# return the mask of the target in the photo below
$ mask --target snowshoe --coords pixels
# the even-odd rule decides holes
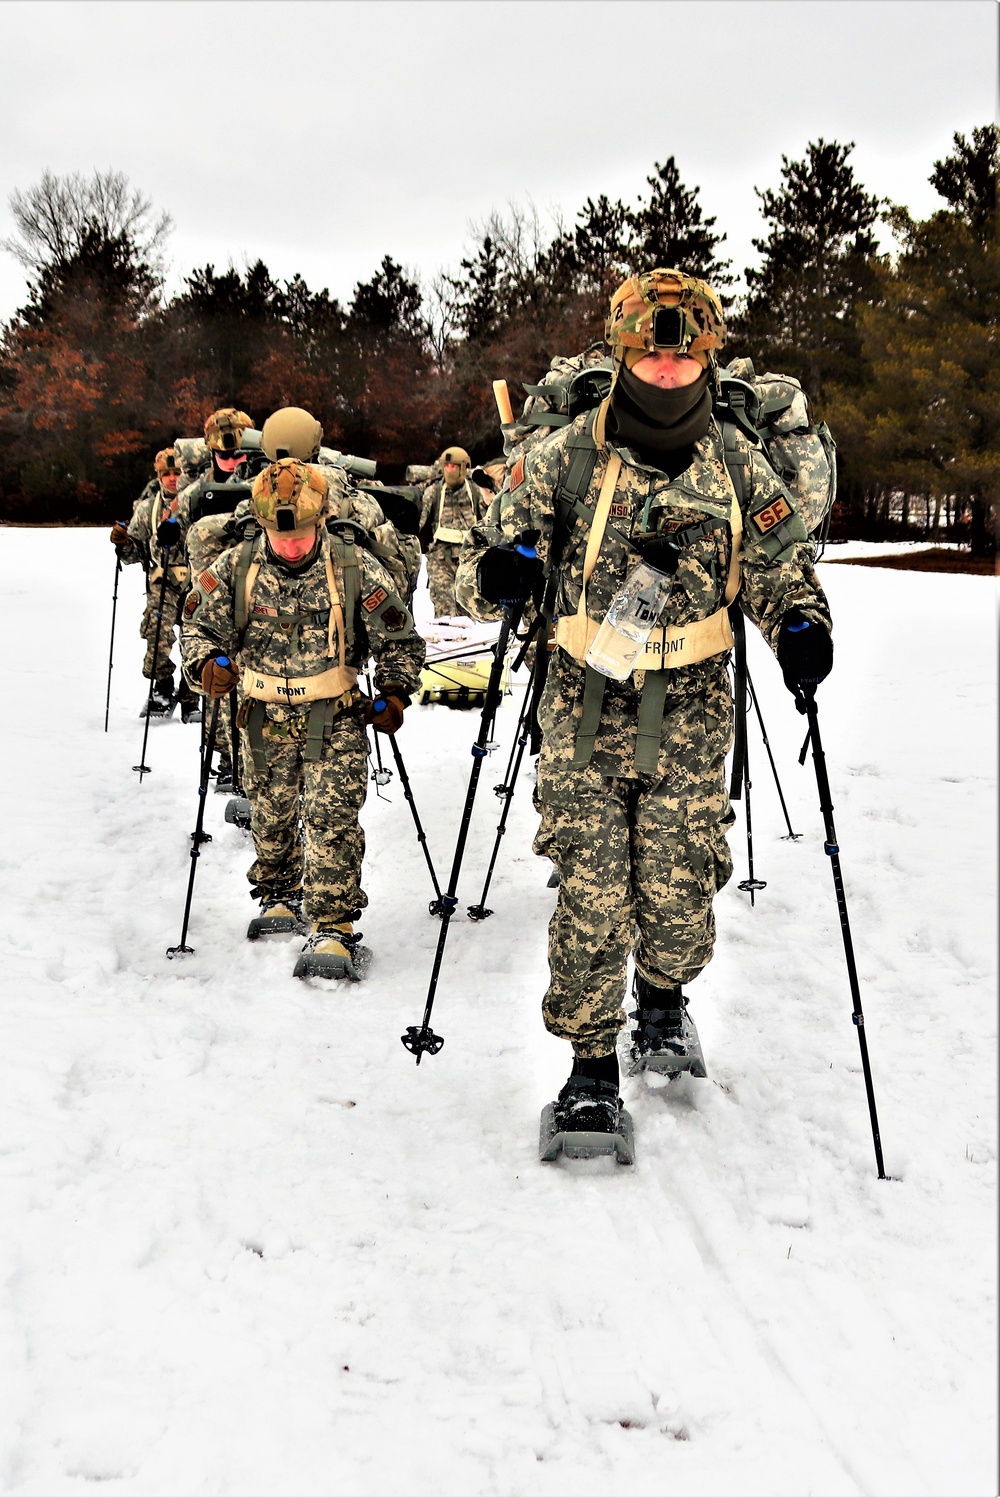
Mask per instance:
[[[151,718],[165,718],[170,716],[177,700],[174,694],[172,681],[165,681],[161,683],[155,683],[152,691],[143,706],[139,716],[144,719],[148,713]]]
[[[628,1053],[627,1074],[631,1076],[647,1071],[669,1076],[689,1072],[693,1077],[706,1078],[707,1074],[703,1052],[696,1027],[687,1010],[687,1000],[678,989],[656,989],[639,977],[635,985],[640,1007],[629,1016],[636,1021]]]
[[[278,934],[302,933],[308,928],[302,913],[301,896],[265,896],[261,902],[261,914],[250,921],[247,932],[247,940],[256,940],[263,936]]]
[[[225,810],[225,821],[238,827],[243,830],[250,830],[251,824],[251,805],[248,799],[242,796],[235,796],[230,799]]]
[[[202,704],[200,699],[182,699],[180,703],[182,723],[187,724],[200,723],[202,719]]]
[[[348,921],[324,925],[316,923],[295,964],[293,975],[301,978],[318,977],[359,981],[371,960],[371,951],[360,946],[361,933],[354,933],[352,923]]]
[[[560,1092],[556,1101],[545,1106],[541,1113],[539,1155],[541,1162],[555,1161],[561,1154],[572,1159],[586,1159],[613,1155],[619,1164],[630,1165],[634,1163],[634,1133],[632,1120],[619,1097],[617,1083],[573,1074]]]
[[[232,795],[235,789],[232,766],[229,762],[221,761],[215,776],[215,793]]]

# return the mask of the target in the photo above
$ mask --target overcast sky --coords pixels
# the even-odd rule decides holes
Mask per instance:
[[[470,225],[509,200],[572,218],[589,195],[636,201],[655,162],[674,154],[685,184],[699,185],[704,209],[728,235],[725,249],[738,271],[753,261],[752,238],[762,230],[753,188],[778,185],[782,153],[796,159],[815,138],[858,143],[852,161],[863,185],[924,215],[941,204],[926,178],[954,137],[996,117],[997,10],[992,0],[433,0],[255,0],[125,3],[8,0],[0,6],[3,71],[0,237],[10,234],[9,194],[32,185],[46,167],[59,174],[118,168],[175,219],[168,247],[171,289],[195,266],[264,260],[278,280],[301,275],[345,301],[387,252],[426,281],[468,252]],[[0,320],[24,300],[25,280],[12,256],[0,252]]]

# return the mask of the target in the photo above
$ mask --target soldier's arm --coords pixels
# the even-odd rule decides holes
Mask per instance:
[[[132,516],[128,526],[128,544],[123,550],[123,562],[141,562],[146,569],[151,565],[149,506],[148,501],[152,491],[148,485],[134,505]]]
[[[562,449],[560,445],[542,444],[514,465],[501,492],[492,500],[483,522],[471,528],[463,545],[456,577],[456,600],[475,618],[485,621],[499,619],[502,611],[497,605],[483,598],[477,588],[476,577],[479,560],[490,546],[512,545],[527,530],[538,531],[539,537],[535,544],[539,558],[547,567],[554,528],[554,495],[561,480]]]
[[[368,651],[375,659],[374,683],[377,690],[393,685],[400,686],[409,694],[417,689],[426,654],[426,644],[416,631],[411,614],[395,588],[394,580],[388,570],[362,553],[362,591],[358,611],[358,625],[367,638]]]
[[[782,621],[791,608],[798,608],[807,619],[833,632],[829,607],[814,566],[804,524],[784,486],[759,454],[753,451],[751,474],[752,497],[743,518],[742,568],[743,580],[740,602],[744,612],[757,624],[771,648],[775,650]]]
[[[186,598],[181,615],[180,646],[182,665],[186,679],[195,691],[201,691],[201,670],[207,658],[220,653],[235,658],[238,644],[235,622],[232,577],[234,551],[222,553],[212,567],[199,574]]]

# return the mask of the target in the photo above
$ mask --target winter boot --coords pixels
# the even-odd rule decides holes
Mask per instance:
[[[152,691],[139,716],[145,718],[148,707],[150,717],[168,717],[172,711],[175,703],[172,677],[168,677],[154,683]]]
[[[179,697],[182,722],[185,724],[200,723],[202,719],[202,698],[192,692],[183,681]]]
[[[629,1014],[637,1023],[631,1039],[629,1076],[644,1071],[654,1071],[667,1076],[687,1072],[696,1077],[707,1077],[704,1058],[696,1027],[687,1010],[687,1001],[678,983],[667,988],[656,988],[637,972],[635,980],[635,993],[638,1003],[638,1009]]]
[[[234,790],[233,768],[229,758],[221,758],[215,778],[215,793],[232,795]]]
[[[562,1153],[569,1158],[591,1158],[603,1155],[614,1155],[620,1164],[632,1164],[634,1160],[634,1143],[632,1119],[623,1106],[618,1090],[618,1066],[616,1054],[592,1060],[575,1059],[571,1074],[554,1103],[546,1105],[542,1112],[540,1134],[540,1160],[553,1161]]]
[[[303,916],[301,891],[284,895],[266,894],[262,896],[260,915],[250,921],[247,932],[247,939],[255,940],[263,936],[275,934],[302,933],[308,928]]]
[[[367,950],[360,947],[361,933],[354,933],[352,921],[337,922],[321,921],[312,923],[312,931],[305,943],[293,971],[293,976],[359,979],[370,955]]]

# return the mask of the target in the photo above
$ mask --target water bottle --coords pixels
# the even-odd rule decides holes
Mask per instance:
[[[601,674],[623,682],[631,673],[635,662],[643,651],[670,595],[673,576],[641,560],[629,574],[624,584],[612,601],[596,635],[586,654],[586,663]]]

